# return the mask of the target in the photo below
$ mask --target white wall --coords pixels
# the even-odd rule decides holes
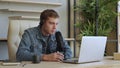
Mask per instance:
[[[68,18],[67,15],[68,17],[67,12],[68,12],[67,9],[67,0],[19,0],[22,1],[28,1],[43,2],[57,3],[61,3],[63,5],[59,6],[47,5],[40,4],[42,5],[38,4],[28,4],[16,3],[12,3],[0,2],[0,9],[9,9],[7,8],[11,9],[26,10],[33,10],[37,11],[35,10],[43,11],[45,9],[54,9],[58,12],[60,16],[60,20],[58,26],[58,30],[60,30],[63,34],[64,37],[67,37],[67,32],[68,32],[67,28],[69,27],[67,25],[68,21],[67,23]],[[34,16],[39,17],[40,15],[40,13],[34,13],[18,12],[6,12],[0,11],[0,39],[7,39],[7,34],[9,21],[8,17],[13,16]],[[0,59],[8,59],[7,50],[7,44],[5,41],[4,43],[0,41]]]

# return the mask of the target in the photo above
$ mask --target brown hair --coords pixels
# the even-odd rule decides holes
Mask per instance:
[[[44,23],[44,21],[45,21],[50,17],[55,18],[59,18],[59,17],[58,13],[54,10],[50,9],[46,9],[48,10],[45,10],[41,13],[40,18],[40,23],[39,24],[41,28]]]

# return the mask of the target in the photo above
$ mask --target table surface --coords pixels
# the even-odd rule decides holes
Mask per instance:
[[[57,62],[53,62],[43,61],[37,64],[33,64],[30,62],[25,62],[25,61],[18,65],[8,66],[6,66],[0,65],[0,68],[116,68],[120,67],[120,60],[113,60],[113,58],[111,57],[105,57],[105,59],[99,62],[86,63],[82,64],[73,64],[67,63]],[[0,63],[2,63],[1,61]]]

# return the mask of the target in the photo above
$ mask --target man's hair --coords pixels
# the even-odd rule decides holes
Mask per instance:
[[[59,17],[58,13],[54,10],[50,9],[46,9],[48,10],[45,10],[41,13],[40,18],[40,23],[39,24],[41,28],[42,26],[46,20],[50,17],[55,18],[59,18]]]

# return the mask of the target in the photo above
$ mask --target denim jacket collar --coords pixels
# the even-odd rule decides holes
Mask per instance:
[[[40,30],[40,26],[38,26],[37,29],[38,33],[37,34],[37,39],[39,39],[44,41],[44,39],[42,35],[42,32]],[[49,41],[55,41],[56,40],[55,35],[56,34],[51,34],[53,35],[50,35]]]

